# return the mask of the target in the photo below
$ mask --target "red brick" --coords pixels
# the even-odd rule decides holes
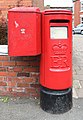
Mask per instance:
[[[14,81],[8,81],[7,85],[10,87],[14,87],[18,84]]]
[[[10,76],[14,77],[18,74],[15,72],[8,72],[8,76]]]
[[[15,62],[3,62],[3,66],[15,66]]]
[[[3,64],[3,62],[0,62],[0,66],[4,65]]]
[[[26,92],[29,93],[36,93],[36,90],[31,88],[26,88]]]
[[[13,80],[17,82],[23,82],[23,78],[21,77],[14,77]]]
[[[23,69],[24,72],[28,72],[28,67],[27,67]]]
[[[6,72],[0,72],[0,76],[7,76],[8,73]]]
[[[26,66],[30,64],[27,62],[22,62],[18,61],[20,62],[16,62],[16,66]]]
[[[4,79],[4,81],[7,81],[7,76],[2,76]]]
[[[23,81],[27,83],[29,83],[33,82],[33,79],[30,77],[25,77],[27,78],[23,78]]]
[[[4,91],[0,91],[0,96],[9,96],[9,93],[7,91],[6,89],[6,91],[2,92]]]
[[[26,72],[38,72],[40,70],[36,67],[27,67],[26,69],[25,67],[23,71]]]
[[[7,71],[7,68],[5,67],[0,67],[0,71]]]
[[[15,67],[14,70],[14,72],[22,72],[22,68],[20,67]]]
[[[27,77],[23,77],[11,76],[7,76],[6,81],[11,81],[20,82],[24,82],[22,81],[27,82],[27,80],[28,82]],[[16,72],[15,76],[17,74]],[[11,74],[12,74],[12,73],[11,72]],[[29,79],[29,81],[30,81],[30,80]]]
[[[38,84],[30,84],[31,87],[35,88],[39,88],[41,86]]]
[[[0,82],[0,86],[7,86],[7,83],[5,82]]]
[[[0,56],[0,61],[8,61],[9,60],[9,56]]]
[[[23,92],[24,93],[25,92],[25,88],[17,87],[11,89],[13,90],[11,91],[16,92]]]
[[[7,81],[7,77],[5,76],[0,76],[0,81]]]
[[[23,57],[10,57],[10,60],[13,61],[22,61],[23,59]]]
[[[22,58],[24,59],[22,60],[27,61],[35,61],[36,59],[36,57],[34,56],[29,56],[31,57],[27,56]]]
[[[5,87],[1,87],[0,85],[0,96],[1,94],[1,90],[3,93],[6,92],[6,88]]]
[[[9,76],[8,78],[7,76],[7,81],[12,81],[13,79],[13,77]]]
[[[17,87],[29,87],[29,84],[27,83],[17,83]]]
[[[74,27],[76,27],[79,23],[80,25],[80,14],[81,16],[80,8],[81,4],[80,6],[80,0],[77,0],[74,4],[74,17],[73,15],[74,19]],[[83,15],[83,14],[82,13],[82,15]]]
[[[12,92],[12,88],[11,87],[8,87],[6,88],[7,92],[10,92],[8,93]]]
[[[36,77],[34,78],[39,77],[39,73],[30,73],[30,77]]]
[[[0,77],[0,81],[4,81],[4,77]]]
[[[38,60],[37,62],[33,61],[31,63],[31,60],[29,64],[31,66],[39,66],[40,64]]]

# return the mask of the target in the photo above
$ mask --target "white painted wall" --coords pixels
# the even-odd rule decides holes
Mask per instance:
[[[0,45],[0,55],[8,55],[8,45]]]
[[[72,7],[73,5],[73,4],[72,0],[44,0],[44,6],[50,5],[50,7]]]

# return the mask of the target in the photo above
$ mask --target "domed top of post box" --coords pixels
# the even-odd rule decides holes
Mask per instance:
[[[44,9],[44,14],[70,14],[71,16],[72,12],[70,10],[62,9],[46,9],[45,11]]]
[[[17,7],[10,9],[9,12],[27,12],[36,13],[40,13],[40,9],[37,7]]]

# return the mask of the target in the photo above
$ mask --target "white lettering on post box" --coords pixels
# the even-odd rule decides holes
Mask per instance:
[[[25,34],[26,31],[27,30],[23,28],[19,31],[23,34]]]
[[[15,20],[15,26],[16,28],[20,26],[19,25]]]

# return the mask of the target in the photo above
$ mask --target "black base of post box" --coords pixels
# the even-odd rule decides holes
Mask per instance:
[[[64,90],[57,91],[49,89],[46,88],[41,86],[40,91],[40,105],[43,110],[50,113],[55,114],[59,114],[64,113],[68,111],[72,108],[72,88],[71,88]]]

